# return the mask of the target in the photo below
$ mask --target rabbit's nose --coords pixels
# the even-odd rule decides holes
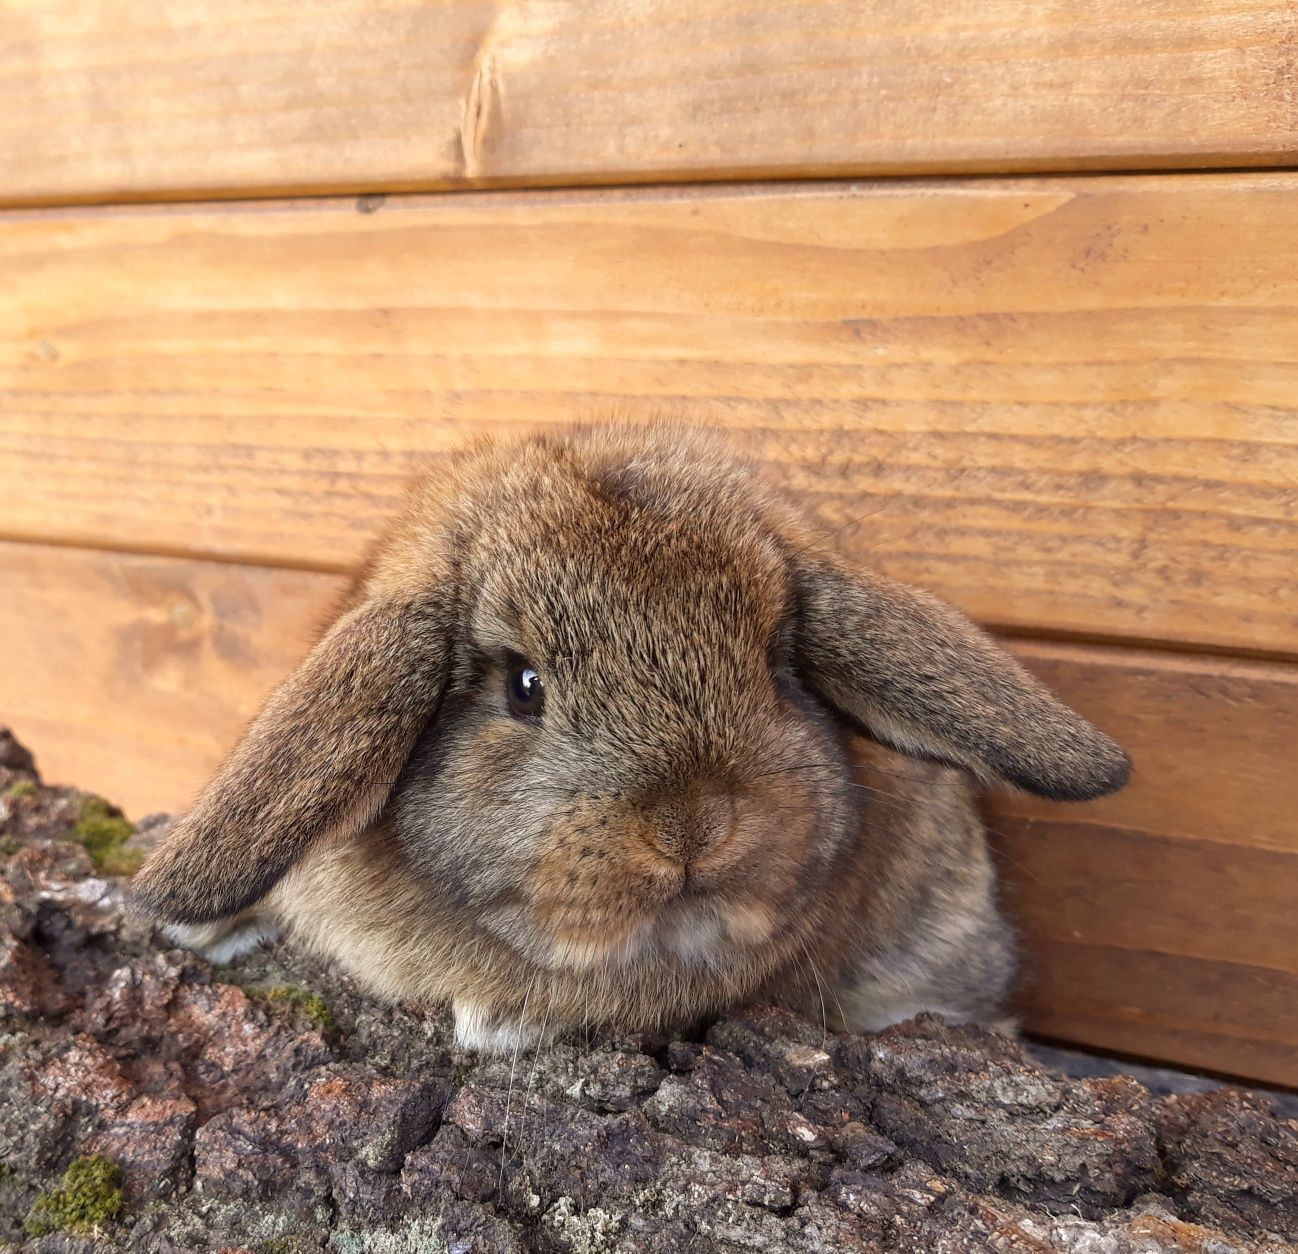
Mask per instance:
[[[686,866],[711,858],[728,842],[734,831],[736,820],[734,800],[730,796],[718,793],[704,793],[673,797],[659,801],[653,808],[648,827],[649,840],[661,855]]]

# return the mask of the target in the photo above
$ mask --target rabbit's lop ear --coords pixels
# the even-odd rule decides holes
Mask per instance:
[[[1130,762],[1119,746],[1055,698],[1019,664],[960,613],[935,597],[876,575],[850,576],[826,561],[810,561],[799,572],[798,654],[800,667],[809,683],[822,697],[885,744],[916,756],[962,765],[983,777],[1004,780],[1034,794],[1057,800],[1084,800],[1116,791],[1128,781]]]
[[[131,883],[132,896],[147,912],[172,923],[206,923],[235,914],[263,898],[313,841],[330,833],[361,830],[382,808],[421,730],[435,710],[446,681],[451,644],[449,609],[435,594],[423,599],[373,599],[342,613],[296,671],[271,695],[243,738],[185,816],[177,822]]]

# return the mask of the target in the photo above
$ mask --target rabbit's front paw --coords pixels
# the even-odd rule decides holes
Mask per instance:
[[[263,917],[244,915],[211,924],[187,925],[168,925],[161,930],[174,943],[197,953],[210,963],[219,964],[229,963],[275,937],[277,929],[271,922]]]
[[[496,1015],[483,1005],[458,998],[453,1001],[455,1024],[455,1042],[459,1047],[489,1054],[513,1054],[522,1049],[543,1043],[547,1036],[535,1025]]]

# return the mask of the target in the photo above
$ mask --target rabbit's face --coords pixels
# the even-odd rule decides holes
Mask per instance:
[[[842,756],[834,728],[792,673],[788,629],[793,582],[781,544],[759,522],[700,498],[683,508],[679,489],[666,510],[624,485],[537,481],[516,499],[492,502],[492,525],[461,555],[469,589],[452,688],[405,772],[391,812],[404,847],[439,905],[465,909],[471,918],[542,966],[572,968],[661,959],[714,965],[787,939],[836,855],[845,820]]]

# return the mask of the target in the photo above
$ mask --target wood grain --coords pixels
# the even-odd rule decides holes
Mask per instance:
[[[1298,175],[1269,174],[543,193],[397,198],[366,214],[347,201],[9,213],[0,228],[0,536],[338,570],[354,561],[415,463],[477,434],[612,412],[635,418],[662,411],[730,430],[860,558],[945,594],[984,621],[1006,628],[1298,654]]]
[[[1060,1038],[1291,1084],[1298,1081],[1298,920],[1292,907],[1298,890],[1298,779],[1291,750],[1298,727],[1298,667],[1118,649],[1019,642],[1013,646],[1025,662],[1128,747],[1138,768],[1128,792],[1088,806],[1055,806],[1000,795],[989,808],[1009,906],[1024,934],[1027,957],[1026,1023]],[[239,565],[0,543],[0,718],[35,750],[47,779],[77,781],[123,803],[131,814],[181,808],[228,748],[262,696],[297,660],[340,587],[336,576]]]
[[[262,698],[300,660],[342,582],[339,577],[217,563],[191,562],[16,544],[0,544],[0,717],[36,754],[44,779],[100,791],[137,818],[157,810],[182,810],[237,738]]]
[[[432,5],[406,0],[326,0],[307,6],[287,0],[171,0],[164,11],[143,0],[91,7],[73,0],[4,0],[0,79],[13,106],[0,121],[0,195],[11,202],[322,191],[385,191],[480,184],[601,182],[872,173],[1282,164],[1298,154],[1298,118],[1292,88],[1298,12],[1277,0],[1156,0],[1134,7],[1116,0],[952,4],[929,0],[868,0],[864,3],[647,0],[595,7],[573,0],[534,3],[463,0]]]

